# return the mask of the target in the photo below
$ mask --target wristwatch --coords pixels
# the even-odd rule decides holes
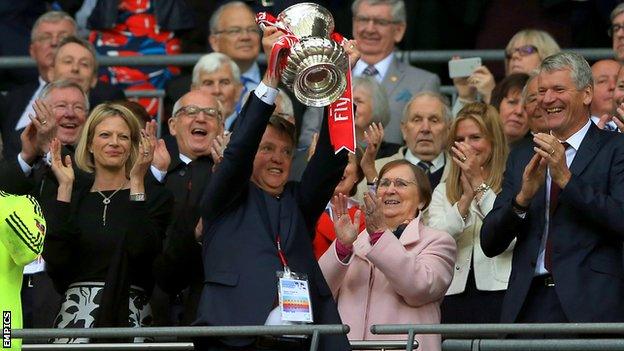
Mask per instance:
[[[130,194],[129,198],[131,202],[132,201],[145,201],[146,198],[145,193],[133,193],[135,194]]]
[[[376,185],[377,181],[378,181],[378,177],[376,177],[371,181],[373,182],[367,182],[368,187],[369,186],[373,186]]]

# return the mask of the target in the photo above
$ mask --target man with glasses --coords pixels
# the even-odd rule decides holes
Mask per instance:
[[[226,55],[235,62],[238,67],[242,91],[241,96],[255,88],[261,80],[262,70],[257,62],[260,48],[260,31],[255,21],[255,15],[251,8],[242,1],[233,1],[220,6],[212,15],[209,22],[210,35],[208,41],[212,50]],[[183,76],[171,81],[167,87],[167,94],[171,103],[189,89],[191,76]],[[226,128],[229,128],[234,119],[226,119]],[[237,113],[240,108],[241,103],[238,99],[235,106]],[[224,116],[229,116],[230,112]]]
[[[621,3],[613,9],[610,16],[611,22],[611,26],[608,33],[612,39],[612,46],[614,53],[615,59],[619,61],[620,63],[624,63],[624,3]]]
[[[53,137],[58,138],[64,146],[63,153],[73,155],[72,147],[77,143],[89,110],[89,105],[87,97],[80,85],[70,81],[56,81],[46,85],[35,102],[31,121],[21,134],[21,150],[16,156],[3,160],[0,164],[0,189],[16,194],[30,194],[40,200],[45,214],[46,210],[45,204],[50,204],[55,200],[58,184],[50,168],[49,143]],[[48,276],[44,271],[44,261],[39,259],[25,267],[22,294],[24,328],[50,328],[60,306],[60,296],[56,293]]]
[[[432,73],[409,65],[399,60],[394,53],[395,47],[402,39],[406,30],[406,19],[405,4],[403,0],[355,0],[352,5],[353,21],[353,34],[358,43],[358,47],[361,52],[361,58],[353,68],[353,75],[358,76],[367,75],[373,77],[384,86],[387,92],[390,105],[390,121],[384,131],[384,143],[378,154],[379,157],[388,156],[396,152],[403,143],[401,131],[401,121],[404,107],[414,94],[421,91],[438,91],[440,83],[439,77]]]
[[[60,50],[66,38],[76,34],[76,24],[72,17],[63,12],[53,11],[41,16],[35,23],[31,34],[30,55],[36,61],[39,74],[38,82],[29,83],[10,92],[4,100],[3,105],[0,109],[0,129],[4,146],[3,151],[4,158],[13,159],[20,150],[20,134],[30,122],[29,115],[34,114],[33,105],[36,98],[46,84],[51,81],[66,78],[76,80],[79,74],[61,75],[54,70],[61,64],[55,58],[56,52]],[[88,94],[90,103],[93,106],[108,100],[126,99],[124,93],[116,87],[96,81],[97,64],[95,64],[95,51],[92,51],[93,69],[90,73],[87,84],[81,84],[84,91]],[[79,66],[66,66],[65,71],[75,72]],[[75,38],[79,41],[84,40]]]
[[[217,97],[199,90],[191,90],[175,103],[172,116],[168,121],[170,134],[175,138],[175,145],[170,145],[169,153],[162,143],[156,148],[152,171],[153,176],[174,194],[175,202],[172,218],[180,218],[184,209],[197,207],[204,188],[209,182],[215,162],[212,157],[222,157],[222,149],[210,151],[215,139],[223,141],[223,117],[221,105]],[[202,277],[201,248],[194,237],[185,232],[177,230],[173,224],[168,229],[164,252],[156,259],[154,273],[158,286],[155,290],[151,302],[154,314],[155,326],[172,325],[189,325],[194,319],[203,283]]]

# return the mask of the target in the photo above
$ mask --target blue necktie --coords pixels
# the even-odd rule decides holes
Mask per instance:
[[[366,76],[370,76],[373,77],[377,75],[378,73],[378,72],[374,65],[369,65],[369,66],[365,68],[362,74]]]

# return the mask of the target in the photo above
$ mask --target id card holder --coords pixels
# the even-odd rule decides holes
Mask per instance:
[[[313,323],[313,316],[312,305],[310,296],[308,280],[306,274],[298,274],[289,270],[286,266],[284,271],[277,271],[278,281],[278,286],[279,308],[282,320],[298,323]]]

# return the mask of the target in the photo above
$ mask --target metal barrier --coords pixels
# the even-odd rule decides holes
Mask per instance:
[[[26,351],[43,351],[64,349],[62,350],[89,351],[95,350],[100,351],[140,351],[147,350],[151,351],[168,350],[173,351],[184,350],[194,350],[194,345],[189,342],[171,342],[167,343],[113,343],[91,344],[26,344],[21,348]],[[350,341],[351,347],[358,350],[404,350],[406,347],[406,340],[390,340],[378,341],[362,340],[360,341]]]
[[[117,338],[142,337],[169,337],[173,336],[189,338],[196,337],[218,337],[255,336],[275,335],[279,336],[288,335],[311,335],[310,346],[310,351],[317,351],[320,334],[347,334],[350,329],[348,325],[293,325],[291,326],[224,326],[202,327],[174,327],[115,328],[61,329],[52,328],[42,329],[15,329],[10,333],[13,338],[29,339],[48,338]],[[59,344],[57,349],[66,349],[67,344]],[[53,348],[54,345],[47,345]]]
[[[445,63],[454,56],[469,57],[481,57],[483,61],[503,61],[505,53],[502,48],[497,50],[425,50],[397,51],[397,56],[404,61],[414,64],[419,63]],[[203,54],[181,54],[179,55],[160,55],[128,56],[124,57],[116,56],[98,56],[98,62],[100,66],[161,66],[165,65],[188,66],[193,66]],[[4,56],[0,58],[0,69],[17,68],[36,67],[35,61],[31,58],[27,56]],[[612,48],[569,48],[564,51],[573,51],[582,55],[588,60],[595,60],[607,58],[611,58],[614,56]],[[266,59],[264,54],[260,54],[258,61],[261,63],[266,63]]]
[[[447,338],[443,343],[443,351],[451,351],[468,350],[472,351],[483,350],[569,350],[624,350],[624,339],[572,339],[528,340],[511,339],[501,340],[480,340],[475,338],[499,338],[508,334],[520,335],[537,334],[577,335],[582,334],[624,334],[624,323],[549,323],[537,324],[452,324],[414,325],[400,324],[392,325],[371,325],[371,333],[376,334],[408,334],[407,350],[411,351],[410,340],[414,340],[415,334],[440,334]],[[471,340],[451,340],[455,337],[470,337]]]

